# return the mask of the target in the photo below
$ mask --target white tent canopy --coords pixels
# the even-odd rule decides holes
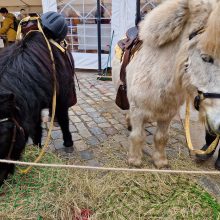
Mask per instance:
[[[112,19],[111,21],[110,28],[113,33],[114,30],[114,36],[112,44],[112,54],[114,54],[114,47],[118,40],[122,38],[125,34],[126,30],[131,27],[135,24],[136,0],[103,0],[104,3],[112,3],[112,10],[111,15]],[[27,12],[33,12],[40,13],[50,11],[57,11],[57,7],[61,4],[66,4],[68,5],[73,3],[75,5],[84,3],[86,5],[94,4],[95,0],[0,0],[0,7],[7,7],[9,11],[14,12],[18,12],[21,8],[25,8]],[[73,53],[74,58],[75,56],[76,67],[81,68],[85,68],[98,69],[98,57],[96,53],[92,54],[93,53],[82,53],[84,54],[77,53]],[[103,68],[106,67],[106,62],[108,58],[108,54],[102,54],[102,60]]]
[[[0,3],[0,7],[10,7],[25,6],[29,7],[30,6],[40,6],[42,2],[40,1],[42,0],[1,0]]]
[[[42,13],[42,1],[40,0],[0,0],[0,7],[6,7],[9,11],[14,12],[18,12],[22,8],[26,9],[27,12],[31,12]]]
[[[112,50],[114,53],[114,48],[118,41],[124,37],[126,32],[128,29],[129,28],[135,26],[135,22],[136,6],[136,1],[134,0],[119,0],[121,1],[116,0],[112,0],[112,22],[111,20],[112,33],[114,30],[114,36],[112,46]]]

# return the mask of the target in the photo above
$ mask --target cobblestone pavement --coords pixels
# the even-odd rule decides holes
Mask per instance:
[[[129,133],[126,128],[126,123],[124,113],[115,105],[114,100],[115,97],[113,85],[111,81],[101,81],[96,79],[95,73],[89,73],[81,72],[76,75],[79,77],[80,91],[77,89],[78,104],[69,109],[70,123],[70,129],[74,143],[74,152],[70,154],[65,154],[63,150],[63,145],[62,134],[59,127],[55,127],[52,132],[52,139],[49,150],[54,151],[69,160],[74,161],[74,164],[79,164],[95,166],[109,166],[109,165],[121,167],[127,166],[126,161],[127,157],[128,137]],[[214,160],[212,159],[204,164],[199,164],[189,157],[188,150],[187,151],[183,128],[180,117],[176,116],[172,123],[170,131],[170,138],[167,149],[168,159],[172,169],[213,169],[214,165]],[[207,190],[218,198],[220,198],[219,178],[206,176],[202,176],[200,177],[196,177],[197,182],[204,186]],[[145,149],[145,154],[151,154],[152,152],[153,133],[155,132],[155,124],[146,124],[146,130],[147,136],[146,143],[149,147]],[[143,165],[143,167],[153,168],[151,157],[145,155]],[[45,139],[49,122],[47,122],[47,112],[44,112],[44,139]],[[195,132],[195,136],[200,135]]]

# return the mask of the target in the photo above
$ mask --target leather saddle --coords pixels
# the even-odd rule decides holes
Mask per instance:
[[[142,41],[139,40],[138,35],[138,28],[136,27],[131,27],[126,33],[126,38],[119,41],[118,43],[118,47],[121,49],[122,53],[121,57],[120,57],[122,64],[121,62],[120,79],[120,84],[117,93],[115,103],[123,110],[128,110],[129,108],[129,102],[127,96],[126,74],[126,68],[130,61],[132,57],[140,48],[142,44]]]
[[[135,27],[133,27],[127,30],[126,34],[126,38],[121,40],[118,42],[118,46],[123,50],[121,51],[124,51],[129,48],[138,37],[138,29],[135,25]]]

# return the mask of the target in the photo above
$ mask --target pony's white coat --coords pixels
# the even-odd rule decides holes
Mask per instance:
[[[169,124],[178,111],[180,106],[184,103],[187,93],[194,97],[196,96],[197,89],[202,89],[203,92],[216,92],[220,93],[220,61],[216,56],[215,66],[209,63],[205,63],[201,58],[201,47],[202,37],[205,33],[208,25],[214,20],[208,21],[211,14],[217,14],[215,10],[219,11],[219,1],[215,0],[167,0],[160,5],[146,16],[144,20],[140,24],[140,30],[139,37],[143,42],[142,48],[134,57],[127,67],[127,79],[128,97],[130,104],[130,109],[129,113],[132,130],[130,137],[131,144],[129,150],[128,161],[134,165],[141,165],[142,150],[145,140],[144,123],[148,121],[157,121],[157,129],[154,138],[155,152],[153,156],[154,163],[158,167],[162,167],[167,165],[167,160],[164,149],[168,139]],[[219,100],[206,100],[202,102],[200,114],[201,119],[208,123],[211,128],[216,132],[220,132],[220,115],[220,105]],[[120,72],[120,62],[114,57],[113,64],[113,81],[117,90],[119,78]],[[205,29],[204,33],[200,34],[189,40],[189,35],[194,32],[201,29]],[[217,79],[209,76],[214,71]],[[216,27],[220,31],[219,21]],[[213,40],[212,44],[216,44],[217,41]]]

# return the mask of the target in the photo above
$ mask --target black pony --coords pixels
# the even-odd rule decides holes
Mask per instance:
[[[41,124],[41,110],[45,108],[50,108],[52,103],[53,89],[53,84],[54,80],[51,57],[44,36],[39,32],[30,32],[24,39],[5,49],[0,54],[0,159],[8,159],[17,160],[19,159],[29,137],[33,139],[34,144],[38,145],[41,144],[42,131]],[[73,143],[71,134],[69,130],[69,125],[68,108],[76,103],[75,87],[73,76],[74,71],[72,61],[67,57],[67,52],[63,52],[51,43],[53,55],[55,60],[57,84],[57,99],[56,116],[61,128],[63,135],[65,149],[68,151],[72,150]],[[13,173],[14,169],[14,165],[0,163],[0,185],[6,179],[9,173]]]

